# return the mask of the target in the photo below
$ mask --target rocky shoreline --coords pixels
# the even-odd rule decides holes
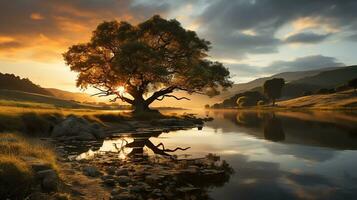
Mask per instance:
[[[232,168],[224,161],[220,161],[219,156],[210,154],[204,157],[195,159],[179,159],[167,152],[186,149],[168,150],[158,145],[153,146],[147,138],[157,136],[164,132],[194,128],[201,129],[205,121],[212,119],[200,119],[189,115],[182,118],[171,118],[144,120],[131,120],[123,121],[104,126],[76,116],[69,116],[53,128],[50,138],[42,138],[55,146],[59,166],[62,169],[58,179],[54,179],[53,187],[45,190],[47,184],[43,186],[44,181],[42,177],[42,190],[48,192],[35,194],[30,199],[42,199],[46,197],[52,199],[80,199],[143,200],[150,199],[154,200],[179,199],[209,199],[208,193],[210,187],[221,185],[228,181],[230,176],[233,172]],[[134,149],[123,158],[119,156],[120,149],[116,152],[106,152],[96,153],[89,157],[80,157],[80,155],[89,151],[96,152],[103,144],[104,139],[117,138],[123,135],[139,139],[125,145],[120,148],[129,147]],[[148,156],[142,151],[145,145],[152,149],[155,156]],[[56,191],[67,195],[56,196]]]

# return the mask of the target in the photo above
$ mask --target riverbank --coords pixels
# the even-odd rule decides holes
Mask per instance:
[[[232,108],[210,109],[211,110],[230,110],[234,109],[245,110],[267,110],[275,111],[292,110],[296,111],[311,110],[336,110],[346,111],[350,110],[357,111],[357,93],[353,90],[349,90],[330,94],[321,94],[311,95],[295,98],[293,99],[277,101],[275,106],[267,105],[240,107]]]
[[[179,115],[146,115],[134,116],[129,113],[121,112],[109,112],[86,110],[58,109],[41,109],[10,107],[6,107],[0,111],[0,135],[16,146],[23,146],[19,139],[10,138],[21,138],[21,141],[26,142],[26,149],[32,156],[24,158],[21,154],[16,157],[13,166],[24,169],[32,181],[25,187],[33,189],[25,190],[19,197],[13,192],[11,197],[7,193],[9,189],[2,187],[4,193],[0,194],[1,198],[58,199],[143,199],[151,198],[156,199],[172,199],[170,195],[183,198],[187,195],[192,195],[202,199],[207,198],[207,192],[204,186],[196,185],[185,175],[196,176],[200,179],[204,177],[216,177],[223,178],[229,176],[230,171],[227,163],[219,161],[218,157],[212,155],[196,160],[179,160],[167,153],[175,151],[159,146],[151,146],[161,158],[135,154],[129,155],[124,159],[118,157],[119,153],[108,152],[104,154],[97,154],[90,159],[77,159],[78,156],[85,152],[98,149],[103,143],[104,139],[117,137],[128,136],[143,138],[158,135],[164,132],[194,128],[202,128],[204,121],[212,120],[208,118],[202,119],[189,114]],[[44,156],[36,151],[36,143],[47,147],[46,152],[54,152],[49,156]],[[125,170],[129,172],[119,175],[108,172],[114,167],[116,171]],[[4,134],[11,131],[23,134],[23,136]],[[13,176],[5,170],[1,176]],[[1,157],[1,163],[8,163],[8,159]],[[14,179],[13,186],[23,181]],[[38,163],[41,164],[39,172],[36,167]],[[0,150],[8,152],[2,145]],[[130,180],[130,183],[123,183],[123,180]],[[51,165],[46,161],[51,158]],[[146,176],[150,174],[153,180]],[[52,181],[48,184],[48,178]],[[163,180],[166,185],[162,185]],[[31,163],[35,163],[34,167]]]

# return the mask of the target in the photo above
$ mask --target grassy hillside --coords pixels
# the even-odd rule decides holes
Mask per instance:
[[[0,100],[1,98],[0,104],[5,105],[10,104],[14,105],[15,104],[20,104],[17,106],[22,106],[22,107],[27,105],[33,107],[33,106],[42,107],[54,107],[75,108],[96,108],[95,106],[78,103],[77,102],[60,99],[50,96],[43,95],[12,90],[8,90],[0,89]]]
[[[296,98],[288,100],[278,102],[278,106],[280,107],[295,108],[306,108],[329,109],[338,109],[353,108],[357,108],[357,93],[353,90],[346,90],[348,91],[339,92],[331,94],[317,95],[313,95],[301,97]]]
[[[89,95],[90,94],[75,92],[77,93],[62,90],[53,88],[47,88],[45,89],[54,95],[52,96],[54,96],[60,99],[68,100],[72,100],[80,102],[96,102],[97,100],[97,99]]]
[[[222,96],[227,97],[227,95],[233,95],[240,92],[247,91],[252,89],[257,88],[262,86],[266,80],[269,80],[275,78],[284,78],[285,82],[290,82],[294,81],[308,77],[316,76],[322,72],[338,69],[341,67],[330,67],[328,68],[321,68],[323,69],[305,71],[287,72],[280,73],[267,77],[259,78],[252,81],[246,83],[234,84],[232,88],[231,88],[226,92],[222,93]]]
[[[21,78],[12,74],[6,74],[0,73],[0,89],[15,90],[32,93],[40,94],[45,95],[52,96],[52,93],[37,85],[30,81],[29,79],[25,78]]]
[[[333,70],[322,72],[314,76],[304,78],[291,82],[293,84],[302,84],[320,86],[318,87],[332,88],[341,85],[345,84],[348,81],[357,77],[357,65],[353,66],[345,67]]]
[[[333,69],[317,72],[319,71],[310,71],[306,73],[305,77],[297,80],[291,81],[287,80],[282,92],[282,99],[287,99],[299,97],[303,96],[307,92],[315,93],[319,90],[324,88],[333,90],[338,87],[346,84],[348,81],[357,77],[357,66],[350,66],[346,67],[340,67]],[[241,96],[242,92],[240,92],[231,97],[224,99],[221,104],[216,104],[216,107],[224,107],[226,108],[231,107],[235,107],[236,105],[237,98]],[[288,72],[286,73],[278,74],[271,77],[281,78],[278,76],[281,75],[290,78],[290,80],[302,76],[304,72],[294,72],[292,73]],[[257,87],[251,89],[250,91],[255,91],[263,94],[263,87],[264,81],[269,78],[263,78],[261,79],[257,79],[256,82],[261,81],[261,85]],[[311,76],[306,75],[316,74]]]

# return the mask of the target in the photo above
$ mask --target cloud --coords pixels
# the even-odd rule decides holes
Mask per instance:
[[[294,34],[286,38],[285,41],[287,43],[305,43],[309,44],[318,43],[323,41],[331,35],[332,34],[318,34],[310,32],[304,33],[306,32],[304,32],[300,33]]]
[[[357,42],[357,34],[352,34],[354,35],[350,35],[345,38],[349,41],[356,42]]]
[[[264,68],[264,71],[278,72],[293,71],[297,71],[312,70],[324,68],[329,67],[343,66],[344,64],[340,62],[338,62],[336,58],[332,57],[325,56],[319,55],[311,55],[313,56],[299,57],[291,61],[275,61],[273,62],[268,66]]]
[[[235,1],[227,0],[215,0],[210,2],[205,10],[200,14],[199,18],[203,35],[207,35],[208,39],[214,44],[213,54],[222,57],[243,57],[249,54],[264,53],[273,53],[277,52],[280,45],[284,44],[283,39],[277,36],[277,32],[286,25],[293,24],[296,29],[301,30],[320,28],[326,32],[327,30],[327,35],[309,34],[301,34],[291,38],[291,42],[314,43],[322,41],[328,37],[328,33],[335,32],[339,30],[344,31],[349,30],[355,32],[357,31],[357,1],[351,0],[340,1],[338,0],[302,0],[298,1],[270,0],[259,1],[253,0],[239,0]],[[249,30],[257,34],[247,36],[240,34],[231,34],[244,32],[245,30]]]
[[[104,20],[124,20],[134,23],[139,22],[155,14],[160,14],[166,17],[179,18],[187,28],[193,28],[198,32],[199,36],[211,41],[213,46],[211,54],[215,59],[221,59],[228,58],[241,59],[253,54],[266,54],[279,52],[279,47],[288,43],[305,43],[314,44],[324,41],[332,33],[338,35],[338,31],[348,31],[355,35],[357,31],[357,2],[353,0],[302,0],[293,2],[282,0],[211,0],[163,1],[135,0],[131,1],[111,0],[102,1],[94,0],[54,0],[48,1],[26,0],[14,0],[10,1],[0,1],[0,37],[14,37],[19,45],[14,43],[2,44],[2,47],[11,46],[15,57],[32,59],[33,52],[29,52],[39,47],[36,41],[41,41],[41,34],[53,41],[61,41],[54,46],[47,45],[48,52],[52,52],[55,47],[63,51],[71,44],[87,41],[96,25]],[[286,39],[279,36],[278,31],[290,24],[293,28],[295,34]],[[57,54],[49,53],[47,58],[60,59]],[[7,49],[3,48],[0,52],[0,57],[4,57]],[[42,44],[41,49],[46,49],[46,44]],[[15,55],[15,48],[19,53]]]
[[[0,57],[6,59],[25,59],[36,60],[46,62],[50,60],[57,61],[62,59],[61,55],[70,45],[88,40],[93,29],[101,22],[105,20],[127,20],[134,23],[147,18],[156,13],[163,14],[170,8],[169,4],[164,2],[158,1],[151,3],[144,1],[125,1],[109,0],[105,1],[89,0],[80,0],[76,1],[64,0],[57,0],[45,1],[29,0],[25,1],[17,0],[11,1],[0,1]],[[8,38],[10,37],[16,41],[1,42],[1,38]],[[43,41],[46,37],[46,42]]]

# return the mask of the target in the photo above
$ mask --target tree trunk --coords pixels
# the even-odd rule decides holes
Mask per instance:
[[[143,98],[137,98],[139,99],[135,99],[133,104],[134,110],[135,113],[139,113],[146,112],[150,111],[150,109],[148,105]]]
[[[144,113],[150,113],[159,112],[156,110],[150,109],[149,107],[149,103],[148,101],[143,99],[144,98],[137,98],[139,99],[135,99],[133,104],[132,105],[134,108],[133,113],[137,114]]]

